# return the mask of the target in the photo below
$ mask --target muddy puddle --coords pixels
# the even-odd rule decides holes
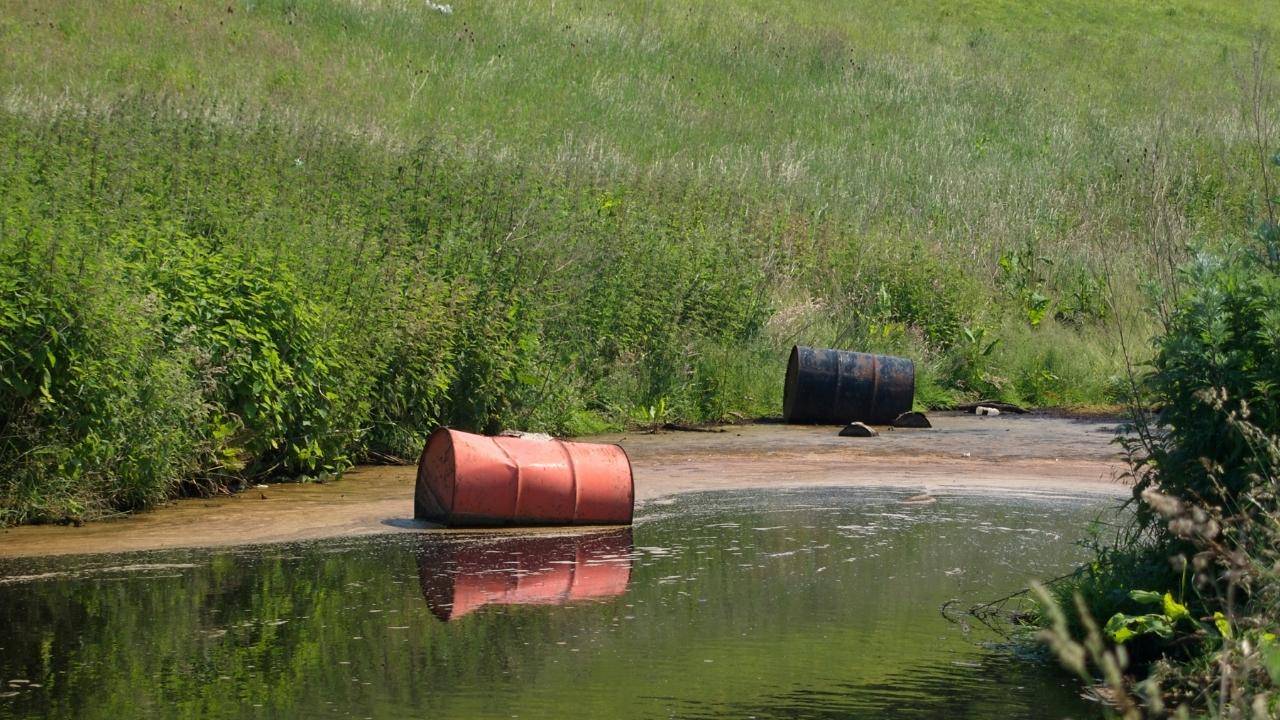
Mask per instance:
[[[809,718],[1048,718],[1097,716],[1098,708],[1079,699],[1077,688],[1045,659],[1019,651],[986,627],[949,622],[939,608],[952,597],[966,605],[1019,589],[1029,578],[1057,576],[1084,556],[1075,542],[1115,500],[1100,494],[987,493],[936,488],[930,501],[913,500],[911,487],[860,486],[697,491],[649,499],[630,530],[523,535],[403,533],[230,548],[0,560],[0,717],[124,717]]]
[[[919,492],[968,491],[1010,494],[1122,496],[1128,489],[1115,479],[1121,460],[1114,443],[1116,421],[1056,417],[1003,415],[989,418],[939,412],[931,415],[935,427],[927,430],[884,430],[877,438],[841,438],[835,427],[758,424],[722,428],[719,432],[675,432],[615,435],[587,439],[622,444],[633,461],[637,499],[642,505],[681,492],[754,488],[767,489],[824,486],[892,486]],[[424,527],[411,519],[415,467],[367,466],[348,472],[341,481],[325,484],[275,484],[229,497],[176,501],[156,511],[80,527],[25,527],[0,530],[0,558],[64,554],[105,553],[184,547],[211,547],[364,536],[395,532],[421,533]]]

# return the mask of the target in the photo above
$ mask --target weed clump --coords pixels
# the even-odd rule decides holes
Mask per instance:
[[[1205,710],[1222,717],[1272,717],[1280,707],[1275,691],[1280,680],[1280,468],[1280,366],[1274,355],[1280,335],[1280,269],[1274,259],[1274,237],[1259,245],[1235,246],[1197,256],[1185,272],[1186,293],[1171,312],[1143,390],[1161,407],[1159,415],[1137,414],[1136,436],[1127,443],[1135,482],[1133,522],[1115,543],[1100,545],[1094,561],[1068,580],[1040,594],[1053,626],[1048,638],[1072,668],[1089,680],[1093,668],[1102,675],[1108,697],[1128,717]],[[1146,678],[1135,684],[1122,674],[1135,671]],[[1108,619],[1100,628],[1094,617]]]
[[[201,471],[200,459],[206,452],[204,431],[208,415],[191,369],[196,359],[165,341],[156,307],[112,281],[121,263],[88,263],[76,271],[79,259],[55,247],[6,247],[0,255],[0,412],[0,525],[35,520],[70,520],[147,507],[177,491],[177,485]]]

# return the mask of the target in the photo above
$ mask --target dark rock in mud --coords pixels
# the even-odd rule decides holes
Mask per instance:
[[[931,428],[932,426],[930,422],[924,413],[911,411],[900,414],[893,422],[892,426],[896,428]]]
[[[870,427],[860,422],[853,422],[846,426],[839,432],[839,436],[844,437],[873,437],[878,436],[878,432]]]
[[[706,426],[699,426],[668,422],[662,425],[661,428],[668,431],[687,432],[716,433],[723,433],[727,431],[723,428]]]

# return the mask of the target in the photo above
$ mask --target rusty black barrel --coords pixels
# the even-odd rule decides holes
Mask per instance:
[[[784,421],[791,423],[845,423],[857,421],[875,424],[890,424],[899,414],[911,410],[915,388],[914,364],[910,359],[833,349],[818,349],[796,345],[792,350],[787,369],[784,393]]]

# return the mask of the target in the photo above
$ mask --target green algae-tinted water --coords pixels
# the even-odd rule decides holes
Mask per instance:
[[[1056,576],[1082,557],[1073,542],[1108,501],[946,496],[926,506],[901,502],[908,493],[862,489],[695,493],[647,504],[633,530],[601,534],[468,539],[437,533],[211,551],[182,551],[3,563],[0,591],[0,717],[109,718],[151,717],[588,718],[1030,718],[1089,717],[1099,713],[1050,662],[1002,644],[992,632],[951,623],[939,611],[947,599],[979,602],[1022,587],[1028,578]]]

